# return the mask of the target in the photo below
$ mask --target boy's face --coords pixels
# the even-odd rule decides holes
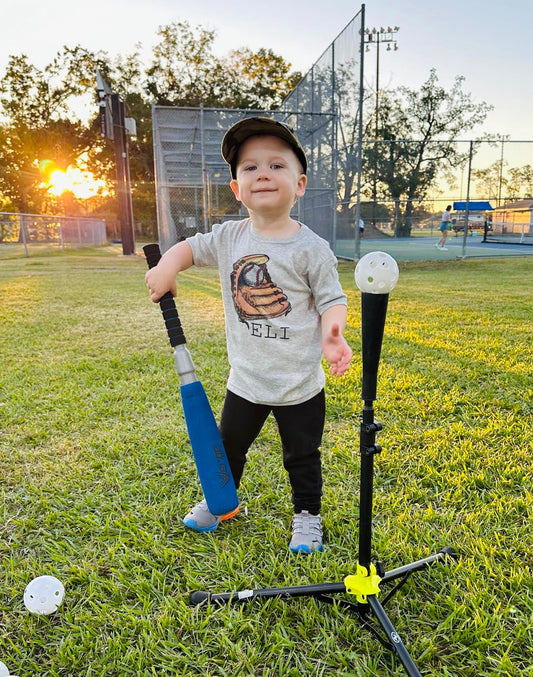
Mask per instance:
[[[274,136],[253,136],[240,146],[236,169],[237,179],[231,181],[230,185],[237,199],[245,205],[251,214],[274,217],[289,213],[296,199],[304,194],[307,180],[296,156],[290,147],[282,140]]]

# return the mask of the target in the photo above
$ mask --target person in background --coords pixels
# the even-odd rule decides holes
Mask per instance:
[[[442,250],[447,250],[446,245],[445,247],[448,232],[451,228],[451,212],[452,206],[448,205],[442,215],[441,222],[439,229],[441,233],[441,237],[435,246]]]

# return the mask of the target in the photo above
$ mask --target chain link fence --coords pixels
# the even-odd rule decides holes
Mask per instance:
[[[291,109],[313,114],[327,113],[335,116],[331,139],[331,146],[327,152],[330,162],[330,169],[335,178],[335,195],[330,214],[321,214],[330,221],[326,236],[334,252],[338,251],[338,241],[355,235],[354,224],[358,218],[356,214],[359,201],[359,182],[361,162],[361,132],[359,123],[362,113],[362,43],[364,31],[364,11],[362,8],[323,53],[294,89],[282,103],[282,110]],[[308,225],[313,226],[314,220],[310,214]],[[343,201],[347,203],[348,209],[343,209]]]
[[[338,257],[359,259],[362,240],[366,247],[385,248],[386,241],[427,243],[424,252],[432,251],[430,241],[440,236],[441,215],[447,205],[452,205],[453,237],[458,255],[467,256],[470,246],[485,243],[531,244],[533,235],[533,169],[530,160],[533,141],[511,141],[508,136],[479,140],[376,138],[374,132],[363,135],[363,89],[365,14],[363,8],[330,45],[276,111],[161,107],[153,107],[156,188],[159,236],[164,251],[177,241],[198,232],[208,232],[214,223],[247,216],[229,188],[230,173],[219,152],[223,135],[231,125],[246,116],[266,114],[290,125],[296,131],[308,158],[308,182],[305,196],[298,201],[292,215],[326,239]]]
[[[376,140],[364,139],[362,147],[361,195],[358,207],[365,229],[357,234],[355,197],[343,200],[339,194],[337,221],[336,254],[353,257],[357,247],[356,236],[369,240],[434,238],[438,236],[442,213],[449,204],[452,208],[452,231],[449,236],[464,239],[463,255],[468,255],[468,246],[481,243],[533,244],[533,167],[530,163],[532,141],[490,140],[434,140],[427,142],[412,139]],[[340,184],[345,171],[351,171],[340,163],[338,176]]]
[[[101,245],[107,242],[105,221],[93,218],[42,215],[0,212],[0,247],[23,249],[25,256],[29,256],[32,249],[47,247],[55,247],[64,248],[68,246]]]

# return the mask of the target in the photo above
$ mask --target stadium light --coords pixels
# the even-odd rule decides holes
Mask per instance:
[[[399,30],[398,25],[393,28],[389,26],[386,30],[382,26],[379,30],[374,27],[365,29],[364,41],[366,45],[365,51],[370,51],[370,45],[376,45],[376,64],[375,97],[375,118],[374,123],[375,141],[377,142],[378,138],[379,120],[379,73],[380,63],[379,59],[380,51],[380,44],[387,44],[387,51],[391,51],[391,45],[393,45],[393,51],[397,51],[398,47],[396,39],[396,35]],[[373,226],[376,226],[377,181],[377,153],[376,153],[373,184]]]

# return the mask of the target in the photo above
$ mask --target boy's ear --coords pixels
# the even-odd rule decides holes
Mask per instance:
[[[307,177],[305,174],[301,174],[298,180],[297,188],[296,192],[296,196],[299,197],[303,196],[305,192],[307,181]]]
[[[237,201],[240,201],[239,194],[240,193],[238,183],[234,178],[232,181],[231,179],[230,185],[231,189],[234,194]]]

